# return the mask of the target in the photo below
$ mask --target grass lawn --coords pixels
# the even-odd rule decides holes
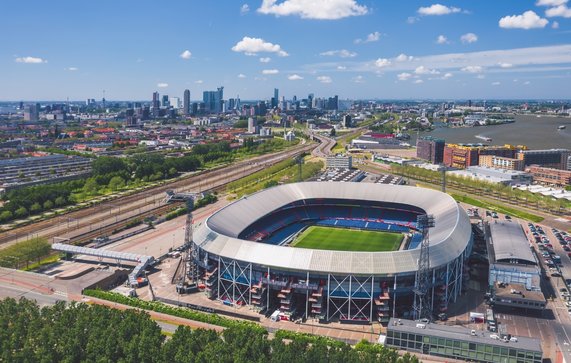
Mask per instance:
[[[399,233],[395,233],[372,231],[365,231],[315,226],[310,226],[292,243],[292,247],[328,250],[353,251],[378,252],[383,251],[393,251],[398,249],[403,239],[403,235]]]

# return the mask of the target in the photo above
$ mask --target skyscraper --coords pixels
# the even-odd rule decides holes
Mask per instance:
[[[164,107],[168,107],[170,106],[169,97],[168,95],[163,95],[162,98],[162,106]]]
[[[184,115],[189,115],[190,113],[190,92],[187,88],[184,92],[183,101],[183,109]]]
[[[274,96],[271,100],[271,108],[274,108],[278,106],[279,100],[279,90],[276,88],[274,88]]]
[[[205,111],[212,113],[219,113],[223,111],[223,87],[219,87],[216,91],[203,91],[203,101],[205,105]]]
[[[153,116],[155,116],[155,117],[159,115],[160,105],[160,97],[158,92],[154,92],[153,95],[152,107],[151,111]]]
[[[27,121],[38,121],[39,119],[40,103],[35,103],[37,104],[30,104],[25,106],[24,116],[24,120]]]

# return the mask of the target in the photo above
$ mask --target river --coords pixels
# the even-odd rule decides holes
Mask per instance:
[[[500,125],[462,128],[437,128],[430,132],[424,132],[420,133],[421,136],[426,135],[444,139],[447,143],[487,143],[480,139],[476,138],[476,135],[492,138],[491,145],[502,145],[506,144],[519,145],[525,145],[530,149],[571,148],[571,118],[565,117],[559,117],[527,115],[517,115],[514,123]],[[411,136],[410,145],[416,145],[416,133],[412,132]],[[557,129],[561,125],[565,125],[567,129],[561,130]]]

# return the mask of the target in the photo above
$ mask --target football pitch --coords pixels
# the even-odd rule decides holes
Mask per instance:
[[[403,239],[403,235],[398,233],[394,233],[375,231],[367,231],[314,226],[310,226],[292,243],[292,247],[328,250],[351,251],[376,252],[387,251],[393,251],[398,249]]]

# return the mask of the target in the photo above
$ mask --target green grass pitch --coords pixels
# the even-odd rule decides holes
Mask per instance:
[[[393,251],[398,249],[403,239],[403,235],[398,233],[344,229],[328,227],[310,226],[293,242],[292,247],[328,250],[374,252]]]

